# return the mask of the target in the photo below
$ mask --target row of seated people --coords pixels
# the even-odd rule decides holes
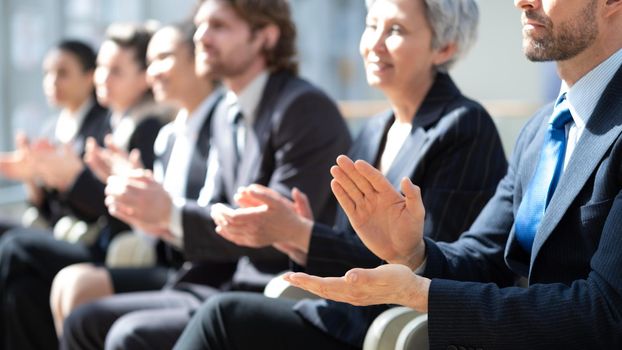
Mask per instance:
[[[17,228],[7,233],[0,243],[0,300],[5,316],[0,333],[6,349],[55,348],[74,349],[153,349],[360,348],[369,323],[391,304],[402,304],[430,314],[430,348],[574,348],[619,346],[621,333],[616,321],[620,288],[615,272],[617,220],[615,196],[620,188],[615,162],[619,132],[613,114],[620,101],[617,73],[622,61],[620,30],[622,7],[616,0],[603,5],[570,6],[568,17],[593,13],[583,24],[601,26],[593,37],[578,38],[603,44],[579,48],[565,59],[541,48],[556,36],[536,40],[526,30],[524,49],[529,59],[566,61],[582,53],[594,62],[576,73],[577,65],[565,66],[560,106],[571,105],[565,112],[569,145],[555,148],[555,167],[546,163],[557,122],[547,130],[552,105],[539,112],[523,130],[509,168],[491,117],[479,104],[463,96],[446,72],[474,43],[478,19],[477,4],[471,0],[368,0],[367,24],[359,45],[369,84],[383,92],[392,109],[368,122],[351,146],[347,128],[335,105],[326,95],[296,75],[295,30],[286,1],[243,1],[203,0],[194,15],[195,28],[169,25],[156,33],[142,52],[105,40],[98,55],[95,82],[102,64],[115,59],[143,60],[156,99],[175,103],[180,109],[174,121],[161,130],[153,147],[159,158],[152,174],[138,160],[138,152],[128,154],[109,138],[104,149],[89,141],[83,166],[78,156],[58,156],[97,181],[102,206],[111,223],[114,216],[158,243],[160,266],[146,269],[111,269],[100,264],[110,228],[90,247],[55,241],[50,235]],[[328,299],[292,301],[266,299],[257,294],[275,273],[289,269],[308,272],[289,275],[289,281]],[[565,17],[536,1],[516,1],[526,18],[546,24],[547,15],[563,24]],[[62,200],[79,185],[75,175],[67,186],[57,188]],[[19,152],[49,155],[24,141]],[[529,288],[513,288],[520,276],[529,279]],[[593,102],[584,102],[591,91],[598,91]],[[54,182],[44,180],[45,189],[55,188]],[[335,208],[331,188],[341,206]],[[100,100],[114,111],[113,103]]]

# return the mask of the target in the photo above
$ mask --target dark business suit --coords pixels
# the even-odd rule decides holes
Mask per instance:
[[[426,239],[427,261],[426,276],[432,278],[429,297],[429,340],[431,349],[449,349],[451,345],[487,349],[622,349],[622,276],[620,268],[622,264],[622,170],[622,68],[620,68],[606,88],[589,120],[552,197],[536,234],[531,256],[522,250],[515,237],[514,218],[536,166],[543,141],[547,122],[553,110],[550,106],[539,112],[524,128],[519,137],[507,176],[502,180],[496,193],[470,229],[454,244],[436,244]],[[510,287],[518,276],[527,278],[530,287],[526,289]],[[484,282],[490,283],[454,282],[449,280]]]
[[[183,254],[181,250],[164,240],[159,240],[155,243],[156,257],[156,266],[141,268],[118,268],[108,269],[116,294],[121,293],[161,289],[166,282],[173,283],[175,271],[182,267],[184,260]],[[205,183],[210,148],[211,130],[211,121],[216,107],[222,96],[222,91],[217,91],[209,97],[205,107],[207,111],[202,125],[198,125],[196,144],[190,159],[187,171],[184,175],[186,179],[185,198],[191,200],[197,200]],[[166,178],[170,160],[176,140],[174,123],[169,123],[160,130],[155,146],[156,165],[162,172]],[[218,287],[225,281],[230,279],[235,267],[235,263],[223,263],[213,262],[202,264],[195,269],[201,271],[201,282],[210,286]]]
[[[447,74],[438,74],[424,101],[414,117],[411,134],[405,141],[387,173],[387,177],[396,189],[403,177],[408,177],[421,188],[426,214],[425,236],[435,240],[453,241],[468,227],[491,196],[508,167],[495,125],[483,107],[463,96]],[[214,309],[220,309],[219,315],[232,315],[221,323],[231,325],[232,329],[211,329],[208,321],[202,324],[210,330],[203,333],[210,342],[219,338],[230,344],[213,343],[200,345],[209,348],[251,348],[254,341],[258,347],[269,348],[279,346],[269,338],[279,339],[285,347],[298,349],[360,347],[367,329],[376,316],[388,306],[360,307],[324,300],[306,300],[299,302],[267,299],[243,294],[237,295],[218,297],[219,302],[210,302],[188,329],[188,334],[193,331],[198,332],[201,317],[210,318]],[[305,272],[322,276],[340,276],[353,267],[375,267],[384,263],[364,246],[352,228],[343,210],[339,209],[337,223],[333,228],[320,224],[314,226],[309,247]],[[394,119],[393,113],[387,113],[368,122],[350,151],[351,158],[364,160],[377,165],[383,150],[388,129]],[[199,348],[199,344],[179,342],[178,348]],[[252,330],[251,337],[238,336],[243,328]],[[289,334],[284,341],[281,329],[287,329]],[[273,331],[262,328],[261,323],[269,324]],[[228,338],[224,335],[230,331],[237,336]]]
[[[261,291],[269,279],[276,273],[288,269],[287,257],[271,248],[255,249],[239,247],[220,237],[214,230],[215,226],[210,216],[210,205],[218,202],[235,206],[233,197],[238,187],[255,183],[267,186],[289,197],[292,188],[296,187],[307,193],[315,215],[326,222],[331,216],[327,210],[334,211],[334,204],[329,187],[330,176],[328,172],[336,157],[349,147],[350,139],[348,130],[334,103],[320,91],[308,83],[286,72],[278,72],[270,75],[259,104],[253,126],[249,133],[239,165],[235,164],[231,125],[227,116],[226,103],[221,103],[214,116],[212,141],[218,157],[218,170],[210,185],[214,190],[209,204],[205,207],[193,202],[186,205],[183,211],[184,252],[186,259],[196,264],[211,263],[238,263],[235,276],[219,289],[196,283],[201,274],[186,270],[174,287],[158,292],[132,293],[109,298],[77,308],[66,320],[63,347],[73,349],[93,349],[105,347],[167,349],[171,347],[189,319],[193,310],[205,299],[224,290],[244,290]]]
[[[129,228],[126,224],[109,216],[104,205],[104,187],[86,167],[66,194],[66,201],[79,218],[88,217],[99,218],[105,223],[94,244],[88,247],[81,244],[73,244],[63,241],[56,241],[48,230],[28,229],[19,229],[8,231],[0,241],[0,310],[3,316],[0,329],[1,345],[6,349],[53,349],[58,345],[49,304],[49,294],[53,278],[59,270],[69,265],[84,262],[102,262],[111,239],[118,233]],[[137,117],[138,122],[127,132],[127,146],[140,149],[143,162],[147,165],[153,165],[153,143],[162,124],[162,117],[150,114]],[[106,125],[110,125],[109,117]]]

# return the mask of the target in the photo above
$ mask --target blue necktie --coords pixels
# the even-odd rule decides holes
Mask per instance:
[[[516,238],[523,249],[527,252],[531,253],[533,242],[542,218],[553,194],[562,172],[565,157],[566,143],[565,125],[571,120],[571,116],[565,94],[561,94],[557,101],[550,119],[541,154],[534,174],[530,181],[518,210],[515,221]]]

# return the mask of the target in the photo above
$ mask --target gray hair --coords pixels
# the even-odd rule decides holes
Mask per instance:
[[[476,0],[412,0],[415,1],[423,1],[425,6],[426,17],[431,28],[433,36],[432,41],[432,48],[437,49],[442,48],[451,43],[456,44],[456,54],[446,62],[436,67],[439,72],[446,72],[461,58],[465,55],[475,42],[477,37],[477,30],[479,19],[479,11]],[[377,0],[365,0],[368,9]]]

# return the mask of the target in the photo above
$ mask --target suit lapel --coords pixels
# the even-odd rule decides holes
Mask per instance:
[[[192,155],[187,176],[186,189],[186,198],[190,198],[194,199],[198,198],[201,190],[205,182],[205,178],[207,171],[207,164],[210,146],[210,139],[211,129],[210,131],[211,118],[214,110],[213,106],[209,110],[207,115],[199,132],[193,154]]]
[[[430,129],[431,125],[436,124],[443,115],[448,102],[460,94],[460,92],[451,80],[448,75],[443,74],[439,74],[413,119],[411,134],[404,142],[386,175],[388,179],[395,188],[399,189],[401,179],[405,177],[412,177],[417,167],[421,165],[421,160],[426,153],[431,143],[430,142],[434,137],[432,134],[436,129]]]
[[[261,169],[261,163],[270,138],[271,132],[268,130],[272,127],[274,112],[278,97],[285,81],[285,75],[277,73],[271,74],[265,87],[257,110],[257,114],[251,130],[248,132],[243,154],[236,179],[236,187],[243,186],[255,182]]]
[[[560,221],[566,211],[597,167],[610,147],[619,136],[622,129],[622,93],[622,67],[615,75],[599,101],[571,157],[566,170],[560,179],[557,188],[551,200],[550,205],[544,215],[533,244],[530,266],[533,266],[534,261],[543,245]]]

